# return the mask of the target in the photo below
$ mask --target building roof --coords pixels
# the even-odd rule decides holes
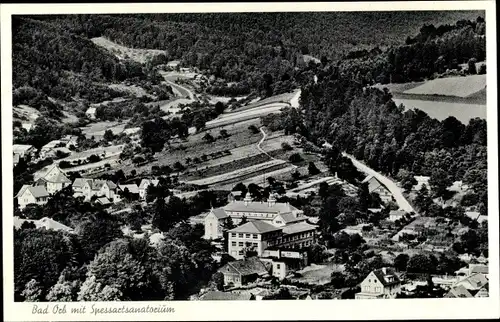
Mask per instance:
[[[42,218],[38,220],[34,220],[22,219],[18,217],[14,217],[14,227],[16,228],[20,228],[24,222],[32,222],[38,228],[45,228],[49,230],[61,230],[70,232],[74,230],[73,229],[50,218],[46,217]]]
[[[42,147],[42,150],[52,149],[56,147],[57,145],[61,143],[61,141],[59,140],[55,140],[51,141]]]
[[[371,175],[370,175],[363,180],[362,183],[368,183],[368,188],[370,193],[371,192],[380,187],[382,187],[387,190],[388,190],[386,186],[378,179],[375,176]]]
[[[461,285],[465,287],[466,289],[471,290],[477,290],[484,286],[488,283],[488,280],[485,275],[480,273],[476,273],[464,278],[460,280],[455,284],[456,286]]]
[[[474,297],[472,295],[464,286],[460,285],[459,286],[451,288],[449,292],[447,293],[445,297],[450,298],[470,298]]]
[[[94,179],[80,178],[76,178],[73,183],[72,186],[78,188],[83,188],[83,187],[89,180],[90,182]]]
[[[154,184],[152,185],[157,186],[159,182],[159,180],[153,179],[142,179],[139,186],[139,189],[145,189],[146,186],[150,184]]]
[[[260,233],[258,234],[274,231],[280,231],[281,229],[265,222],[260,220],[256,220],[254,221],[250,221],[244,224],[233,229],[229,230],[229,232],[240,233]]]
[[[385,268],[378,269],[373,271],[374,274],[381,283],[385,286],[402,283],[401,282],[401,281],[393,269],[388,267],[383,267]],[[389,277],[393,278],[391,282],[389,279]]]
[[[407,213],[405,211],[401,210],[391,210],[389,213],[390,216],[403,216]]]
[[[314,230],[318,227],[316,225],[312,225],[306,222],[300,222],[295,224],[287,225],[281,228],[284,234],[292,234],[313,230]]]
[[[100,203],[102,205],[107,205],[111,203],[110,200],[106,197],[101,197],[97,199],[96,202]]]
[[[19,154],[24,153],[30,149],[34,148],[33,147],[32,145],[14,144],[13,147],[13,153],[15,154]]]
[[[70,179],[63,173],[61,172],[56,175],[56,176],[52,178],[42,177],[44,179],[49,182],[56,183],[71,183]]]
[[[263,262],[257,257],[253,257],[245,259],[231,262],[230,262],[218,270],[223,273],[227,271],[228,266],[233,269],[241,275],[246,276],[255,274],[260,275],[264,275],[268,273],[268,270]]]
[[[200,300],[251,300],[253,297],[253,295],[247,292],[243,293],[237,292],[233,292],[211,291],[207,292],[207,293],[200,297]]]
[[[488,265],[480,264],[470,264],[469,267],[469,273],[472,274],[480,273],[484,274],[488,274],[489,270]]]
[[[22,123],[22,128],[23,128],[27,131],[29,132],[33,127],[33,124],[31,123]]]
[[[47,197],[49,196],[49,194],[44,186],[37,186],[23,185],[19,192],[18,193],[15,197],[20,197],[24,194],[26,190],[29,190],[32,195],[36,198]]]
[[[286,224],[288,224],[299,221],[304,221],[308,219],[309,218],[295,213],[286,213],[284,214],[280,214],[280,216]]]
[[[86,113],[90,113],[92,114],[96,113],[96,108],[94,107],[89,107],[86,111]]]
[[[135,184],[128,184],[124,185],[119,185],[119,188],[124,191],[127,188],[130,193],[139,194],[139,189],[137,185]]]
[[[228,203],[225,207],[224,205],[224,210],[228,211],[239,212],[246,212],[269,213],[278,213],[282,214],[289,213],[299,210],[292,205],[285,203],[275,203],[270,205],[268,202],[254,201],[249,202],[246,205],[245,201],[235,201]]]
[[[229,217],[226,212],[225,212],[223,208],[215,208],[217,209],[212,209],[211,212],[212,213],[216,216],[217,219],[221,219]]]

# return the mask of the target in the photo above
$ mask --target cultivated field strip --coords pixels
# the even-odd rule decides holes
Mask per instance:
[[[262,163],[223,174],[202,179],[186,182],[190,184],[203,185],[211,185],[219,183],[223,183],[232,180],[241,180],[241,177],[247,176],[253,174],[257,172],[261,172],[265,170],[286,164],[286,162],[281,160],[273,160],[266,162]]]

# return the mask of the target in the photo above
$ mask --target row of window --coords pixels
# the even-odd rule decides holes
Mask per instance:
[[[245,242],[247,243],[242,242],[238,242],[238,243],[234,241],[232,241],[231,246],[235,247],[237,246],[242,247],[246,246],[245,245],[249,247],[249,246],[258,247],[258,243],[253,243]]]
[[[245,216],[250,217],[255,217],[270,218],[274,218],[275,214],[263,213],[259,213],[237,212],[229,212],[229,214]]]
[[[258,239],[258,235],[256,234],[249,234],[237,233],[239,234],[235,233],[231,233],[231,237],[245,238],[249,238]]]

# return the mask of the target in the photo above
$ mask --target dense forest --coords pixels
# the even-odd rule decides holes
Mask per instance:
[[[23,20],[21,31],[16,42],[17,53],[23,54],[15,60],[21,66],[30,64],[40,65],[42,80],[51,80],[44,85],[27,81],[27,71],[17,77],[16,86],[31,85],[40,86],[48,96],[50,89],[59,85],[55,91],[66,97],[78,91],[83,91],[79,96],[86,96],[84,87],[91,88],[97,101],[103,97],[106,90],[97,87],[90,79],[120,80],[126,77],[143,77],[140,66],[131,62],[121,63],[92,44],[88,39],[102,36],[128,47],[164,50],[167,59],[180,59],[185,66],[196,67],[208,75],[224,80],[225,84],[214,83],[206,91],[219,95],[235,96],[257,92],[264,97],[288,91],[307,80],[303,73],[309,69],[303,55],[315,56],[323,62],[338,60],[356,51],[369,50],[377,46],[383,49],[402,44],[408,36],[418,33],[420,24],[453,23],[458,20],[475,18],[477,13],[457,11],[453,12],[422,12],[409,14],[405,12],[338,13],[334,12],[296,13],[268,13],[252,14],[248,13],[107,15],[38,16],[27,23]],[[62,61],[71,73],[65,77],[72,80],[67,84],[54,78],[61,71],[57,70],[44,71],[47,65],[30,55],[43,51],[42,59],[47,53],[45,46],[50,46],[50,55],[54,55],[55,61]],[[23,36],[24,30],[41,30],[34,34],[44,34],[42,45],[40,36],[34,36],[32,31]],[[28,51],[26,37],[31,37],[36,46]],[[78,78],[73,73],[81,73],[89,76],[86,81]],[[74,63],[64,62],[65,57],[79,57]],[[86,50],[74,52],[84,44]],[[417,36],[409,41],[422,41]],[[112,97],[118,94],[111,92],[107,95]]]

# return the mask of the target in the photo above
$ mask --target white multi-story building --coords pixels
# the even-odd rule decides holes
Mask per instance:
[[[401,290],[401,281],[392,268],[388,268],[384,267],[373,271],[365,278],[361,284],[361,292],[355,294],[355,299],[394,299]]]

